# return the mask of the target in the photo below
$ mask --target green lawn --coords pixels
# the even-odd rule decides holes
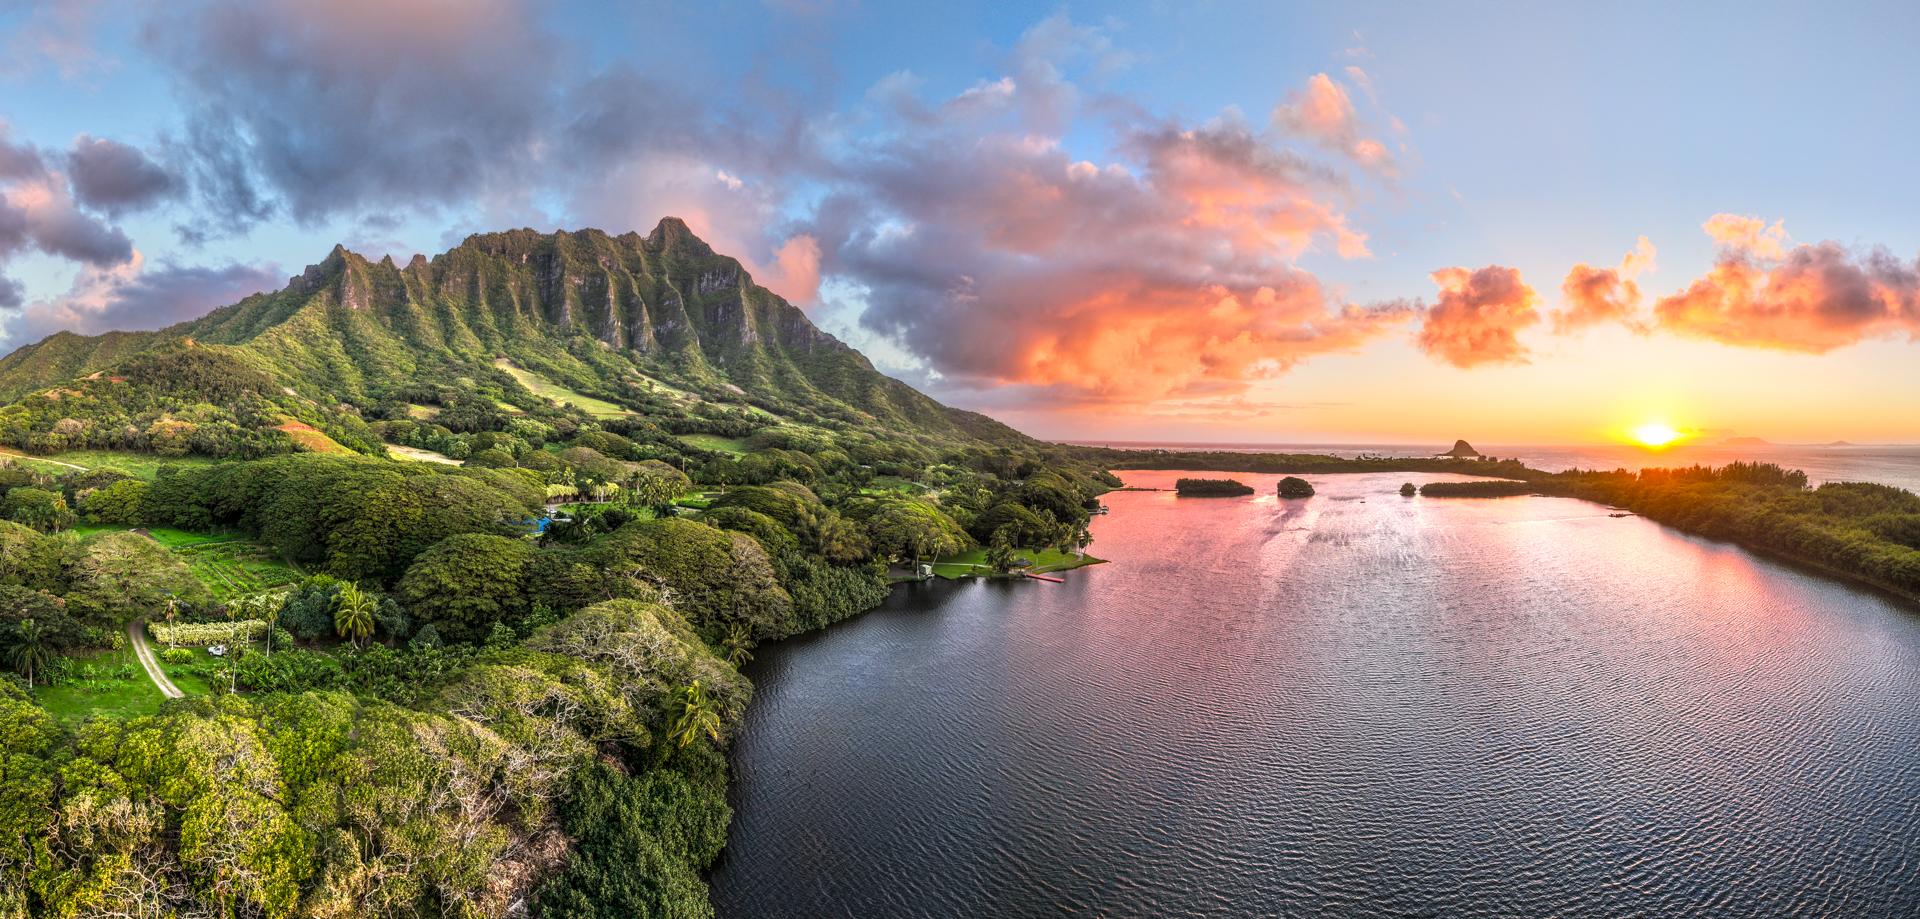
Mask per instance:
[[[522,368],[505,358],[499,358],[493,364],[512,376],[523,386],[538,396],[574,406],[596,417],[616,417],[629,415],[633,413],[615,404],[578,393],[533,371]]]
[[[238,533],[208,533],[182,530],[164,527],[155,527],[147,531],[148,536],[169,549],[179,549],[203,545],[237,540],[242,538]],[[123,525],[79,524],[67,531],[81,538],[99,533],[125,531],[135,528]]]
[[[932,564],[935,575],[942,578],[955,579],[973,576],[989,576],[994,573],[986,563],[986,549],[980,548],[936,559]],[[1016,556],[1036,562],[1033,567],[1025,569],[1034,573],[1062,571],[1104,562],[1104,560],[1089,556],[1080,556],[1051,549],[1043,550],[1017,549]]]
[[[205,466],[220,462],[213,458],[201,456],[188,456],[172,457],[126,451],[86,450],[72,450],[46,457],[21,457],[9,454],[8,458],[37,469],[60,474],[73,472],[72,465],[92,469],[110,468],[118,470],[148,481],[155,479],[159,468],[166,465]]]
[[[74,656],[71,675],[57,685],[36,687],[35,693],[42,706],[61,721],[76,722],[94,714],[129,717],[153,713],[161,707],[164,697],[142,668],[129,648]],[[197,691],[176,681],[184,693]],[[202,682],[199,691],[205,688]]]
[[[677,436],[681,442],[697,449],[740,455],[747,452],[745,440],[741,438],[732,438],[711,434],[686,434]]]

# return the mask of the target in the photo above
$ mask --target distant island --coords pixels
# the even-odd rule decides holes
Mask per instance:
[[[1182,478],[1176,481],[1175,491],[1178,495],[1188,497],[1236,497],[1254,494],[1254,488],[1232,479]]]

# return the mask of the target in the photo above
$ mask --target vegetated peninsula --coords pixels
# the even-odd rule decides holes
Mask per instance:
[[[0,646],[13,677],[1,683],[0,912],[9,914],[709,916],[704,875],[727,838],[727,746],[753,693],[741,669],[761,646],[872,609],[898,579],[1084,564],[1099,495],[1119,484],[1109,468],[1154,468],[1289,473],[1432,471],[1510,479],[1538,492],[1608,502],[1689,531],[1730,539],[1913,594],[1920,593],[1920,496],[1878,485],[1822,485],[1773,466],[1546,475],[1512,461],[1113,450],[1042,443],[983,416],[949,408],[886,376],[670,218],[646,234],[504,232],[474,236],[437,258],[373,262],[339,248],[286,285],[160,332],[54,336],[0,359]]]
[[[1456,482],[1442,481],[1428,483],[1420,487],[1419,492],[1423,497],[1501,497],[1534,494],[1540,489],[1534,484],[1524,481],[1489,480],[1489,481]]]
[[[1255,492],[1252,487],[1234,479],[1180,478],[1175,483],[1176,493],[1181,496],[1192,497],[1234,497],[1250,495]]]
[[[19,679],[0,682],[0,719],[8,738],[0,784],[0,911],[28,915],[406,915],[709,916],[703,873],[726,839],[726,747],[752,692],[740,670],[760,645],[868,610],[921,564],[986,547],[1038,564],[1086,561],[1087,522],[1114,478],[1093,463],[976,414],[949,408],[884,375],[671,218],[647,234],[509,232],[478,235],[432,259],[370,261],[339,247],[283,287],[160,332],[54,336],[0,360],[0,650]]]

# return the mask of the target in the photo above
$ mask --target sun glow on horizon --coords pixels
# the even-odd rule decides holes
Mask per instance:
[[[1670,446],[1682,439],[1684,434],[1663,421],[1648,421],[1631,431],[1632,439],[1641,446],[1658,449]]]

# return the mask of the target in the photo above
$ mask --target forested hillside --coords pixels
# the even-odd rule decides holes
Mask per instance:
[[[890,379],[669,219],[648,236],[518,231],[474,237],[448,254],[399,267],[338,250],[288,285],[163,332],[54,337],[0,360],[0,578],[0,916],[404,916],[709,917],[703,873],[727,839],[726,747],[752,691],[741,671],[758,646],[868,610],[922,563],[991,544],[1002,557],[1082,558],[1097,495],[1118,482],[1096,467],[975,414],[951,410]]]

